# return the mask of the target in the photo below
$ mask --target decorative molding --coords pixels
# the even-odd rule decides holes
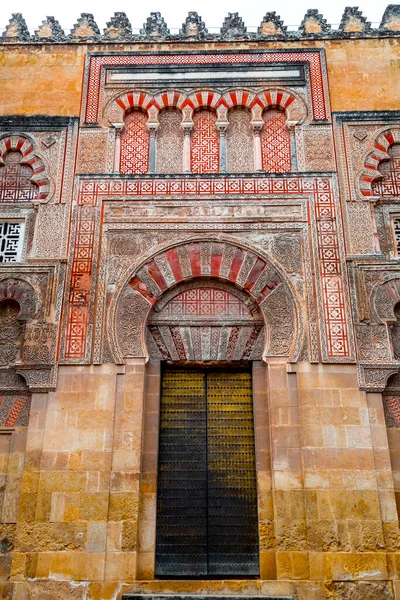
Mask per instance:
[[[358,363],[358,380],[360,389],[367,392],[384,392],[388,380],[390,376],[398,373],[400,366],[400,362],[396,362],[378,365],[375,362],[371,363]]]
[[[268,51],[245,51],[233,53],[221,52],[204,52],[200,54],[191,52],[158,54],[121,53],[116,55],[110,54],[88,53],[85,72],[85,88],[83,92],[82,119],[89,124],[99,123],[103,109],[100,100],[100,82],[105,70],[113,67],[151,65],[186,66],[203,65],[245,64],[302,63],[308,64],[309,70],[313,119],[317,121],[326,121],[329,117],[329,99],[326,88],[327,84],[325,62],[322,50]],[[106,109],[106,121],[122,123],[124,111],[133,106],[139,106],[148,111],[151,107],[151,98],[141,97],[139,93],[129,92],[130,97],[122,93],[119,108],[121,112],[114,117],[114,113]],[[283,106],[287,111],[292,105],[292,110],[296,103],[292,100],[285,106],[291,94],[296,98],[292,92],[288,92],[286,97],[283,90],[277,90],[275,101],[276,105]],[[179,91],[179,98],[173,100],[174,106],[180,107],[180,102],[184,102],[186,95]],[[260,95],[258,99],[262,106],[268,106],[268,102]],[[170,102],[167,91],[160,107]],[[296,123],[302,119],[302,115],[293,119]],[[280,92],[284,97],[280,100]],[[115,100],[120,99],[119,94]],[[156,100],[159,102],[160,94]]]

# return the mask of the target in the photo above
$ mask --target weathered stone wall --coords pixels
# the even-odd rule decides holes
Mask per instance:
[[[0,45],[1,67],[4,73],[0,95],[0,114],[78,116],[80,112],[83,72],[86,53],[100,51],[104,52],[115,51],[112,46],[97,44],[79,44],[75,45],[8,46]],[[389,39],[300,40],[285,42],[248,42],[244,45],[249,49],[298,48],[325,48],[330,87],[331,106],[333,111],[369,110],[397,110],[400,91],[400,50],[397,38]],[[158,51],[185,50],[228,50],[232,47],[224,43],[187,43],[181,42],[178,49],[176,44],[161,43],[156,46]],[[118,51],[148,51],[148,44],[118,44]]]

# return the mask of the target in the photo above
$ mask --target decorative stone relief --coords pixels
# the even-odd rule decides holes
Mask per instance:
[[[140,35],[151,39],[158,38],[163,38],[169,36],[170,32],[164,19],[159,12],[152,12],[143,26],[143,29],[140,30]]]
[[[210,240],[211,244],[194,241],[158,253],[146,263],[138,269],[129,282],[122,290],[121,299],[116,295],[110,306],[110,317],[109,342],[117,362],[122,362],[129,348],[129,356],[133,356],[132,351],[139,352],[138,356],[146,355],[142,346],[139,350],[139,340],[142,345],[147,312],[167,290],[183,280],[183,271],[189,269],[191,279],[206,276],[223,278],[250,292],[265,316],[269,331],[267,354],[281,356],[299,352],[302,326],[294,316],[297,310],[293,302],[293,294],[272,265],[267,266],[266,261],[251,252],[230,244]],[[158,352],[168,354],[167,345],[174,339],[174,356],[179,356],[181,344],[178,340],[178,329],[161,330],[155,326],[155,320],[150,331],[152,348],[158,347]],[[228,334],[225,330],[221,340],[232,335],[231,349],[227,356],[234,357],[239,356],[239,349],[236,345],[238,338],[251,355],[255,350],[255,344],[262,331],[258,328],[253,334],[249,330],[241,333],[237,327]],[[193,335],[203,337],[207,348],[211,338],[211,321],[205,330],[195,327]],[[191,344],[189,337],[191,333],[187,330],[179,333],[183,346],[187,347],[189,356]],[[186,248],[186,253],[189,263],[186,268],[181,262],[182,248]],[[136,294],[132,294],[132,289],[139,293],[144,301],[139,301]],[[140,319],[133,315],[139,315],[143,319],[140,327]],[[266,279],[261,280],[263,273],[267,273]],[[202,356],[200,349],[196,356]],[[116,327],[112,325],[115,317]],[[294,344],[297,335],[298,344]],[[244,268],[245,274],[240,276]],[[122,343],[118,340],[122,335]],[[198,280],[200,285],[203,280]]]
[[[371,305],[372,311],[377,317],[378,322],[394,322],[396,318],[394,311],[396,304],[400,302],[400,277],[392,277],[392,279],[386,281],[375,289],[371,297]]]
[[[150,358],[160,358],[175,361],[200,360],[198,361],[224,360],[235,361],[252,359],[261,360],[264,347],[257,342],[261,336],[265,343],[264,322],[257,306],[249,297],[232,286],[212,280],[203,279],[199,281],[191,281],[171,290],[165,294],[155,306],[149,317],[147,332],[147,345]]]
[[[361,325],[356,325],[356,336],[359,360],[362,362],[368,362],[373,358],[377,362],[388,362],[392,359],[386,325],[369,325],[363,324]]]
[[[335,171],[336,169],[334,157],[334,152],[332,140],[332,132],[331,128],[322,129],[320,128],[314,128],[312,129],[305,129],[303,133],[304,138],[304,151],[306,167],[306,171],[324,172]]]
[[[284,24],[280,17],[274,12],[267,12],[262,21],[258,29],[258,33],[262,35],[279,35],[286,34],[287,28]]]
[[[312,35],[320,33],[329,33],[331,30],[331,26],[316,9],[309,9],[303,19],[301,23],[299,28],[299,32],[304,35]]]
[[[237,107],[230,110],[228,116],[229,124],[226,135],[227,149],[227,166],[228,172],[235,173],[247,173],[254,172],[254,157],[253,134],[250,123],[251,117],[249,111],[244,108]]]
[[[55,361],[56,341],[57,329],[54,324],[42,323],[40,324],[27,324],[23,342],[22,359],[24,363],[41,364],[53,364]]]
[[[80,40],[91,41],[97,41],[100,37],[100,31],[94,19],[93,14],[87,13],[82,13],[80,17],[77,22],[72,29],[70,36],[72,41]]]
[[[0,303],[0,366],[8,366],[16,362],[20,351],[24,329],[18,318],[20,314],[20,306],[17,301],[10,299],[3,299]]]
[[[129,20],[125,12],[116,12],[109,22],[107,22],[107,26],[104,30],[104,39],[112,41],[126,40],[131,38],[132,34],[132,28]]]
[[[79,137],[77,168],[77,173],[90,173],[94,174],[107,172],[108,138],[108,131],[103,129],[89,130],[81,129]]]
[[[355,255],[364,254],[371,254],[375,252],[375,242],[373,234],[371,212],[371,208],[369,203],[346,203],[347,219],[347,224],[349,235],[350,249],[350,253]]]
[[[400,9],[399,5],[394,4],[390,4],[386,8],[380,24],[380,30],[387,31],[400,31]]]
[[[42,206],[39,212],[37,224],[37,230],[35,248],[35,254],[36,258],[44,258],[51,259],[64,256],[63,246],[62,242],[64,237],[62,231],[66,217],[67,209],[66,204],[52,204]]]
[[[51,16],[46,17],[46,18],[35,32],[35,41],[48,42],[52,41],[59,42],[65,42],[67,38],[64,31],[57,20]]]
[[[26,22],[21,13],[13,13],[8,25],[6,26],[5,30],[2,34],[2,42],[8,42],[29,41],[31,38]]]
[[[183,154],[184,132],[181,126],[182,114],[177,110],[170,110],[166,109],[160,114],[159,119],[160,125],[157,131],[157,144],[156,171],[159,173],[183,173]]]
[[[397,374],[400,367],[400,362],[395,363],[385,364],[379,364],[378,368],[375,363],[358,363],[358,377],[360,389],[370,392],[382,392],[385,388],[388,380],[391,375]]]
[[[225,20],[221,28],[221,36],[226,39],[230,39],[238,36],[242,36],[246,34],[247,30],[245,26],[241,17],[239,17],[238,13],[229,13]]]
[[[179,33],[183,37],[195,39],[202,39],[209,33],[204,23],[200,17],[197,12],[189,12],[188,16],[182,26]]]
[[[358,7],[346,7],[343,14],[339,27],[339,31],[346,33],[362,33],[367,32],[371,30],[371,23],[367,21],[366,17],[363,16],[361,11],[358,10]]]
[[[150,309],[150,305],[141,294],[128,287],[123,292],[119,305],[117,315],[117,325],[116,323],[118,342],[123,356],[130,356],[137,357],[144,356],[143,345],[143,325]]]
[[[27,426],[29,422],[29,416],[31,401],[31,395],[27,392],[12,393],[2,392],[0,395],[0,427],[14,427]]]

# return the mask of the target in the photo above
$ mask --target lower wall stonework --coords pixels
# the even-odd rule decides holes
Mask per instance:
[[[146,365],[144,359],[130,359],[125,366],[60,366],[56,393],[33,394],[14,543],[14,547],[3,550],[12,554],[11,574],[4,573],[0,589],[1,597],[22,600],[117,600],[123,592],[217,594],[292,596],[299,600],[400,600],[400,533],[381,395],[359,392],[355,365],[287,365],[276,360],[268,365],[254,364],[256,430],[261,566],[261,580],[191,581],[160,581],[150,578],[154,530],[155,458],[152,443],[156,443],[158,423],[156,415],[158,372],[153,364]],[[3,534],[10,525],[2,524]]]

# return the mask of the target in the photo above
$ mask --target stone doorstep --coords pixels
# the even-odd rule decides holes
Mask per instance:
[[[294,600],[294,596],[274,596],[256,595],[252,596],[246,595],[223,595],[193,594],[189,595],[185,594],[176,594],[172,593],[168,594],[142,594],[128,593],[122,595],[122,600],[146,600],[151,598],[153,600]]]

